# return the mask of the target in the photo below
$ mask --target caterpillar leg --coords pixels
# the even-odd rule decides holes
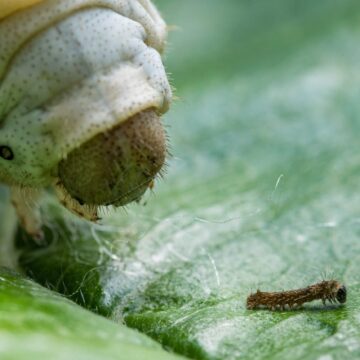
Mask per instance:
[[[1,187],[0,192],[0,199],[1,203],[0,212],[0,266],[1,266],[17,270],[18,264],[18,254],[15,248],[14,243],[14,238],[16,230],[17,222],[15,211],[11,204],[9,191],[7,191]]]
[[[41,195],[41,191],[32,189],[16,187],[11,187],[11,202],[15,209],[19,220],[20,224],[28,234],[32,236],[36,242],[41,243],[43,239],[43,233],[41,229],[42,224],[41,219],[39,206],[38,201]]]

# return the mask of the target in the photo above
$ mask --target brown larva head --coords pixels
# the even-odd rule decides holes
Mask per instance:
[[[166,152],[166,137],[160,118],[154,110],[150,109],[134,116],[109,131],[99,134],[71,152],[59,165],[59,176],[62,184],[70,195],[81,204],[100,206],[107,205],[121,206],[140,198],[148,187],[152,185],[153,180],[164,164]]]
[[[330,280],[328,281],[324,281],[319,285],[323,284],[324,286],[324,290],[326,293],[326,298],[335,300],[342,304],[346,302],[346,297],[347,293],[346,288],[344,285],[339,282],[335,280]]]
[[[337,290],[336,294],[336,298],[338,302],[342,304],[346,302],[347,294],[347,290],[345,286],[346,285],[341,285]]]

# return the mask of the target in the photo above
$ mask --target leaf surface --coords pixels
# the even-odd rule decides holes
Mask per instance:
[[[160,359],[167,360],[181,358],[164,351],[160,346],[150,339],[134,330],[130,329],[123,325],[115,324],[82,308],[61,296],[40,286],[32,281],[8,270],[0,269],[0,358],[6,360],[39,359],[76,359],[83,360],[100,359]]]

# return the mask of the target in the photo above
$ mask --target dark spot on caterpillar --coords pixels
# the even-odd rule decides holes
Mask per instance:
[[[74,197],[74,198],[80,205],[84,205],[85,203],[82,199],[78,197]]]
[[[317,300],[322,300],[324,306],[327,299],[331,303],[339,302],[343,305],[346,301],[347,292],[346,287],[336,280],[327,280],[301,289],[279,292],[263,292],[259,290],[254,294],[250,294],[247,299],[247,309],[253,310],[259,308],[265,308],[271,310],[281,309],[283,311],[287,305],[291,309],[295,307],[299,307],[305,303]]]
[[[6,146],[0,146],[0,155],[3,159],[8,160],[12,160],[14,157],[14,155],[10,147]]]

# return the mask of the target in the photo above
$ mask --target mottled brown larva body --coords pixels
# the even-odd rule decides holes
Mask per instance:
[[[325,281],[325,280],[319,283],[311,285],[305,288],[294,290],[279,292],[263,292],[258,289],[256,293],[248,295],[247,302],[247,309],[251,310],[261,308],[265,308],[271,310],[275,310],[277,309],[284,310],[287,306],[291,309],[303,305],[304,303],[316,300],[321,300],[325,306],[326,299],[327,300],[332,303],[338,302],[342,304],[346,302],[347,291],[345,286],[336,280],[331,280]]]

